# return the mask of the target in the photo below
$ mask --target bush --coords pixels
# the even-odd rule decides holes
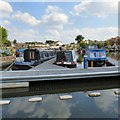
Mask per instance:
[[[77,59],[78,64],[79,63],[82,63],[83,61],[83,55],[79,55]]]

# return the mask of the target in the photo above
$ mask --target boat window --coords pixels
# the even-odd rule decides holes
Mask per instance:
[[[97,53],[95,52],[91,52],[90,55],[91,58],[96,58],[97,57]]]
[[[40,52],[41,58],[44,58],[43,52]]]
[[[57,55],[57,59],[56,60],[57,62],[63,60],[65,60],[65,57],[64,52],[58,52]]]
[[[105,52],[99,52],[99,57],[106,57]]]
[[[72,52],[68,51],[69,52],[58,52],[57,55],[57,61],[61,61],[62,60],[68,62],[72,62],[73,61],[72,56]]]
[[[34,59],[35,58],[34,53],[34,51],[30,51],[29,54],[30,59]]]
[[[71,62],[72,62],[72,52],[65,52],[65,55],[66,61]]]

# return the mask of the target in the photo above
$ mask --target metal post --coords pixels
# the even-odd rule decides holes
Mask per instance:
[[[87,56],[84,56],[84,68],[87,68],[88,66]]]
[[[91,67],[93,67],[93,61],[91,61]]]

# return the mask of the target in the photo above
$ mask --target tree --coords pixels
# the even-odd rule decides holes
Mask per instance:
[[[11,43],[8,39],[8,34],[7,30],[3,27],[0,26],[0,38],[1,40],[0,41],[2,46],[11,46]]]
[[[83,41],[84,37],[82,35],[78,35],[77,37],[76,35],[75,41],[77,41],[77,43],[79,46],[80,48],[80,46],[83,47],[80,45],[83,45]]]
[[[11,46],[11,42],[8,40],[7,39],[4,43],[5,46]]]
[[[82,42],[81,40],[80,45],[82,48],[86,48],[87,45],[88,44],[83,41]]]
[[[110,43],[107,39],[104,43],[105,48],[106,47],[109,47],[110,45]]]
[[[46,42],[44,43],[51,45],[55,43],[55,41],[51,40],[46,40]]]
[[[103,46],[104,45],[100,42],[98,42],[97,45],[100,50]]]
[[[82,40],[83,42],[84,37],[82,35],[78,35],[75,39],[75,41],[77,41],[78,45]]]
[[[17,42],[17,40],[15,38],[13,41],[14,46]]]

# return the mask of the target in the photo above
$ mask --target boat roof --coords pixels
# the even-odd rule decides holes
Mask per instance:
[[[97,52],[102,51],[100,52],[105,52],[105,50],[103,49],[92,49],[88,51],[93,52]]]

